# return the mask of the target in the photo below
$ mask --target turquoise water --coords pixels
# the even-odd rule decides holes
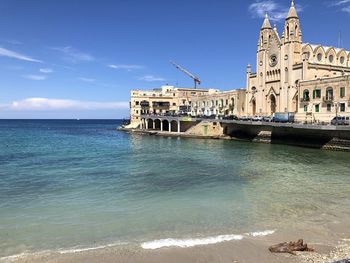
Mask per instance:
[[[278,145],[269,145],[230,141],[168,138],[134,135],[116,131],[119,121],[29,121],[9,121],[1,120],[0,128],[0,257],[26,252],[91,247],[109,244],[138,244],[155,239],[204,237],[228,234],[238,234],[269,229],[279,229],[293,225],[301,218],[304,224],[322,225],[338,218],[349,218],[350,214],[350,154]]]

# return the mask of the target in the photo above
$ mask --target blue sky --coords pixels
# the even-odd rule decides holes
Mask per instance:
[[[173,60],[187,68],[201,79],[203,88],[216,88],[224,90],[244,87],[246,66],[249,62],[255,68],[255,56],[259,30],[266,10],[281,34],[285,15],[290,5],[290,0],[239,1],[233,0],[91,0],[30,0],[0,0],[0,118],[120,118],[128,116],[128,102],[131,89],[145,89],[156,88],[163,84],[177,85],[183,87],[192,87],[192,80],[174,68],[168,61]],[[350,21],[350,0],[295,0],[300,16],[304,42],[338,46],[339,32],[342,31],[342,47],[350,50],[350,33],[347,27]]]

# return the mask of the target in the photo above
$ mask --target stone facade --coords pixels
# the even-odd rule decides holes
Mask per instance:
[[[161,88],[148,91],[142,90],[131,90],[130,111],[131,125],[136,126],[141,122],[140,116],[143,114],[166,114],[191,113],[191,103],[193,99],[199,96],[202,96],[211,92],[215,92],[215,90],[186,88],[177,88],[173,86],[162,86]]]
[[[308,123],[319,122],[328,122],[335,116],[350,116],[350,92],[349,88],[350,80],[350,74],[345,76],[328,78],[323,78],[312,80],[308,80],[300,81],[299,86],[299,93],[301,95],[298,112],[296,116],[298,120]]]
[[[220,116],[228,116],[232,115],[241,116],[244,112],[245,90],[243,89],[239,89],[235,90],[222,92],[214,92],[210,94],[198,96],[192,100],[192,116],[209,116],[213,115]]]
[[[342,81],[340,77],[350,73],[350,53],[343,49],[310,44],[302,42],[302,32],[299,18],[294,5],[294,0],[292,4],[285,22],[284,31],[280,37],[277,31],[276,27],[272,28],[267,15],[265,18],[260,32],[257,51],[256,73],[252,73],[251,66],[247,66],[247,74],[245,110],[245,114],[252,116],[257,115],[266,116],[270,116],[277,112],[287,112],[304,113],[304,102],[300,100],[302,96],[303,85],[307,85],[310,90],[310,94],[319,87],[311,85],[316,84],[318,80],[331,81],[333,86],[343,86],[335,82]],[[324,113],[328,103],[320,103],[321,109],[317,112],[313,111],[313,119],[321,121],[328,121],[335,115],[328,111],[329,115]],[[305,119],[304,114],[297,114],[299,122]],[[346,94],[350,93],[349,85],[343,85]],[[346,103],[344,114],[348,114],[350,109]],[[326,92],[321,92],[324,97]]]

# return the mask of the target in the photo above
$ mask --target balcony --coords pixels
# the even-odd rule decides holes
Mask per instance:
[[[153,102],[152,104],[153,108],[169,108],[170,106],[170,102]]]
[[[323,101],[326,103],[332,103],[334,101],[334,97],[330,95],[329,96],[325,96],[323,97]]]
[[[149,108],[150,104],[148,101],[142,101],[140,104],[141,107],[144,108]]]
[[[305,98],[301,98],[300,101],[301,102],[306,103],[310,101],[310,98],[308,97],[303,97]]]

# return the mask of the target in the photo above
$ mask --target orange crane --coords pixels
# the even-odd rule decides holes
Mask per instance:
[[[187,75],[194,80],[194,87],[196,90],[198,84],[199,85],[201,84],[201,80],[197,77],[195,76],[190,72],[176,63],[172,61],[169,62],[172,64],[178,69],[183,72]]]

